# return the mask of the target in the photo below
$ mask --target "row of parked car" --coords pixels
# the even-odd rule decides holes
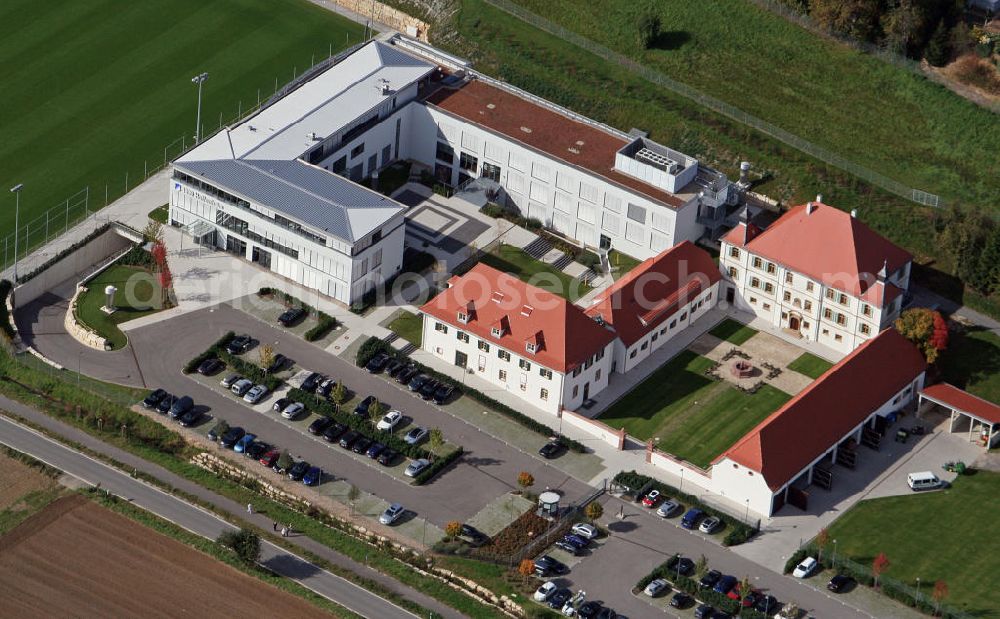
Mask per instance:
[[[308,486],[316,486],[322,483],[324,473],[321,467],[311,465],[307,460],[296,460],[287,468],[282,467],[279,461],[283,450],[262,440],[258,436],[239,427],[230,427],[224,431],[220,431],[218,426],[209,431],[208,436],[209,440],[219,443],[221,447],[232,450],[236,453],[241,453],[246,457],[257,461],[262,465],[272,469],[276,473],[286,475],[294,481],[299,481]]]
[[[724,574],[717,570],[709,570],[698,580],[698,585],[701,590],[711,590],[739,602],[742,608],[751,608],[768,616],[772,616],[781,610],[782,604],[772,595],[764,594],[757,590],[741,593],[738,579],[734,576]],[[698,604],[696,597],[684,592],[676,592],[670,599],[669,606],[683,610],[695,606],[694,615],[697,619],[731,619],[731,615],[708,604]],[[695,561],[678,554],[673,556],[666,564],[671,575],[691,577],[695,574]],[[651,581],[644,590],[644,594],[650,597],[658,597],[669,590],[670,585],[667,580],[662,578]]]
[[[426,374],[420,373],[418,368],[414,365],[380,352],[375,354],[366,365],[366,370],[371,373],[384,373],[390,378],[402,385],[406,385],[410,391],[415,393],[425,400],[431,400],[440,405],[446,404],[455,396],[456,390],[453,385],[437,380]]]
[[[809,577],[820,570],[820,565],[815,557],[806,557],[796,566],[792,572],[792,576],[796,578],[804,579]],[[854,579],[847,575],[841,574],[836,574],[827,584],[827,589],[834,593],[840,593],[846,591],[855,583]]]
[[[201,420],[204,414],[204,410],[194,405],[193,399],[189,396],[175,396],[161,388],[157,388],[148,394],[141,403],[144,408],[166,415],[175,420],[181,425],[185,427],[193,426]]]
[[[657,515],[663,518],[671,518],[683,512],[680,523],[683,528],[691,530],[696,529],[706,534],[713,534],[721,530],[724,524],[720,518],[713,516],[709,516],[702,510],[698,508],[691,508],[684,512],[684,507],[679,501],[663,496],[660,491],[653,489],[640,500],[643,506],[650,509],[655,507]]]

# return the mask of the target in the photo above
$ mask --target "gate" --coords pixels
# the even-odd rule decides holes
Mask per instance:
[[[865,427],[862,432],[861,444],[866,446],[876,451],[880,450],[880,443],[882,439],[882,434],[874,430]]]
[[[846,468],[853,469],[856,467],[857,455],[856,451],[852,448],[841,447],[837,452],[836,463],[846,467]]]
[[[812,482],[816,485],[826,490],[831,490],[833,481],[833,473],[829,469],[823,468],[815,467],[813,471]]]
[[[808,509],[808,503],[809,493],[805,490],[797,489],[791,486],[788,490],[788,495],[787,500],[788,504],[792,505],[804,511]]]

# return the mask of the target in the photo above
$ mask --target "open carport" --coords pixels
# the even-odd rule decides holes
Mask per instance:
[[[946,383],[939,383],[923,389],[919,394],[919,410],[922,415],[935,406],[940,406],[950,411],[949,432],[955,432],[967,429],[969,442],[973,442],[987,450],[1000,445],[1000,406]]]

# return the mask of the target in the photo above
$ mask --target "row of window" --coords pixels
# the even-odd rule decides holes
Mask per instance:
[[[769,274],[776,274],[776,264],[769,261],[764,261],[760,256],[754,256],[752,262],[752,266],[758,269],[762,269]],[[729,251],[729,256],[736,259],[740,258],[740,248],[731,245]],[[785,270],[785,283],[791,285],[794,283],[794,275],[791,271]],[[814,283],[811,281],[806,281],[806,290],[810,292],[814,290]],[[730,276],[736,278],[736,271],[735,267],[730,267]]]
[[[296,259],[299,257],[299,251],[280,244],[249,229],[248,222],[228,214],[221,210],[217,210],[216,215],[216,223],[222,227],[237,233],[261,245],[275,250]]]
[[[491,349],[491,344],[481,339],[477,340],[477,346],[479,350],[485,353],[489,353]],[[507,351],[498,347],[497,352],[498,358],[506,362],[511,362],[511,354]],[[467,332],[456,330],[456,339],[464,343],[469,343],[471,338]],[[553,375],[552,370],[539,366],[539,375],[550,380],[551,380]],[[448,334],[448,325],[440,322],[435,322],[435,330],[444,334]],[[523,370],[530,371],[532,367],[532,363],[525,359],[519,359],[519,367]]]

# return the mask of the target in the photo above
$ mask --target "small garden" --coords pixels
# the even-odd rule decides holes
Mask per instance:
[[[421,316],[401,309],[391,320],[386,327],[403,339],[418,347],[421,345],[422,339],[423,321]]]
[[[994,403],[1000,403],[1000,337],[993,332],[982,328],[961,328],[952,332],[947,349],[943,351],[937,365],[940,369],[944,380]]]
[[[818,378],[832,367],[832,363],[807,352],[801,355],[790,363],[787,367],[788,370],[794,371],[814,379]]]
[[[580,280],[574,278],[546,263],[532,257],[520,248],[502,243],[494,252],[484,254],[479,261],[496,269],[510,274],[525,282],[574,302],[589,292],[592,288]]]
[[[608,253],[608,260],[612,275],[616,280],[628,274],[633,269],[643,262],[642,261],[616,250],[610,250]]]
[[[738,346],[744,343],[758,333],[755,329],[731,319],[727,318],[710,330],[709,334]]]
[[[401,187],[408,182],[412,164],[408,161],[397,161],[379,171],[377,180],[372,177],[366,178],[362,184],[386,196],[389,196]]]

